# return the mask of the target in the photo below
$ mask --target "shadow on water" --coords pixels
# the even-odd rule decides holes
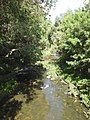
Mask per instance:
[[[0,119],[3,120],[14,120],[14,118],[19,110],[21,109],[22,105],[22,101],[17,101],[14,99],[12,100],[7,102],[2,106],[0,108]]]
[[[36,66],[35,66],[33,70],[33,67],[29,69],[24,69],[20,71],[16,74],[17,80],[16,78],[17,84],[15,88],[12,92],[12,94],[6,95],[3,98],[0,102],[0,120],[86,120],[86,119],[83,113],[83,106],[80,106],[80,102],[79,104],[78,100],[74,99],[70,96],[67,95],[67,91],[66,91],[68,86],[58,80],[54,82],[54,81],[51,80],[51,78],[47,78],[46,75],[41,81],[42,76],[45,71],[45,70],[42,69]],[[30,75],[34,74],[33,75],[33,76]],[[41,90],[42,87],[42,92]],[[37,67],[37,71],[36,69]],[[39,71],[39,75],[38,73]]]
[[[36,95],[35,90],[36,89],[40,90],[41,88],[40,89],[41,84],[43,84],[42,80],[37,80],[40,79],[41,79],[43,75],[43,74],[45,71],[46,70],[42,68],[44,67],[36,66],[37,65],[33,66],[34,67],[28,69],[28,68],[24,70],[20,71],[19,72],[14,74],[14,78],[17,83],[13,91],[12,89],[12,92],[7,94],[8,93],[3,92],[0,88],[0,93],[2,92],[4,93],[3,98],[1,95],[2,99],[0,99],[0,120],[14,120],[14,119],[17,114],[21,109],[23,104],[23,100],[22,99],[18,99],[18,100],[13,97],[16,96],[20,94],[22,94],[25,98],[25,102],[26,104],[30,102],[30,101],[34,99],[35,95]],[[4,78],[4,83],[1,81],[3,81],[3,80],[0,81],[1,85],[8,82],[7,78],[11,76],[9,74],[9,76],[5,78],[5,75]],[[12,74],[11,79],[13,76]],[[6,82],[5,81],[6,78]]]

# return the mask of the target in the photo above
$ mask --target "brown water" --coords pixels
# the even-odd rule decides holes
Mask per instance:
[[[65,85],[59,81],[59,82],[56,83],[50,80],[52,79],[47,79],[42,80],[44,81],[44,86],[43,84],[42,89],[43,90],[35,89],[35,97],[30,102],[26,103],[26,97],[21,94],[14,96],[15,100],[22,100],[22,106],[20,110],[19,112],[18,110],[16,117],[15,115],[15,120],[87,120],[84,115],[83,110],[85,110],[84,106],[79,103],[79,101],[70,96],[67,95],[67,85]]]
[[[49,86],[49,87],[43,90],[47,100],[49,101],[50,109],[50,110],[47,115],[46,118],[46,120],[86,120],[85,115],[84,117],[83,111],[84,107],[80,105],[79,101],[78,101],[71,97],[67,95],[67,85],[62,84],[64,83],[58,82],[57,84],[53,83],[50,79],[46,79],[45,81],[44,79],[44,86],[50,85]]]

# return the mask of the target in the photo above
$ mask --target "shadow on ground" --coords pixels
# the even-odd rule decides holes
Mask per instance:
[[[10,94],[6,94],[5,92],[5,96],[4,94],[1,100],[0,98],[0,120],[14,120],[15,117],[22,107],[23,101],[22,99],[17,100],[16,98],[15,100],[15,96],[21,94],[24,96],[25,96],[25,103],[29,103],[32,99],[33,100],[36,95],[35,90],[36,89],[40,89],[38,90],[42,89],[40,88],[43,83],[41,79],[42,79],[43,75],[43,74],[45,71],[46,70],[42,68],[44,67],[36,66],[36,65],[31,68],[28,68],[24,70],[24,69],[15,74],[14,79],[15,79],[17,83],[14,89]],[[7,83],[9,82],[6,79]],[[4,81],[5,83],[5,79],[4,77]]]

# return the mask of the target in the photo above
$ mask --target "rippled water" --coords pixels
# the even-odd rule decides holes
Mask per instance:
[[[44,87],[43,89],[45,96],[45,97],[48,101],[50,106],[50,109],[47,115],[46,114],[46,119],[44,120],[86,120],[86,119],[83,113],[83,108],[84,110],[83,106],[80,105],[80,103],[66,94],[67,86],[68,85],[63,85],[63,84],[59,82],[56,84],[55,84],[49,79],[45,79],[44,82],[44,86],[48,86],[47,85],[49,86],[46,88]]]
[[[44,83],[42,87],[41,86],[42,90],[37,89],[35,90],[36,94],[33,100],[28,103],[25,102],[25,97],[21,94],[15,96],[14,98],[17,100],[22,100],[22,107],[18,113],[17,114],[15,118],[15,120],[87,120],[84,115],[83,110],[85,110],[85,107],[79,103],[79,101],[72,97],[67,95],[67,88],[68,86],[59,81],[58,83],[54,82],[49,78],[50,79],[45,78],[43,81]]]

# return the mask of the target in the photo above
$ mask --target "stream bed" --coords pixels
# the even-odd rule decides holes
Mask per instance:
[[[45,83],[41,86],[42,89],[35,90],[35,97],[30,102],[26,103],[25,100],[25,96],[21,95],[20,94],[15,96],[15,100],[22,100],[22,106],[20,110],[15,117],[15,120],[87,120],[83,112],[83,109],[85,112],[85,108],[84,106],[80,104],[79,100],[76,99],[71,96],[67,95],[67,88],[68,86],[63,83],[59,81],[58,82],[54,82],[49,78],[44,78],[43,82]]]
[[[68,96],[67,91],[67,85],[64,84],[66,83],[61,83],[59,80],[59,82],[55,84],[54,82],[49,79],[45,79],[47,80],[44,80],[44,86],[48,86],[47,85],[49,86],[45,89],[43,89],[45,95],[47,100],[49,101],[50,109],[50,110],[47,115],[46,120],[86,120],[85,116],[84,115],[83,110],[85,109],[83,105],[81,106],[78,100],[74,100],[76,99],[70,96]]]

